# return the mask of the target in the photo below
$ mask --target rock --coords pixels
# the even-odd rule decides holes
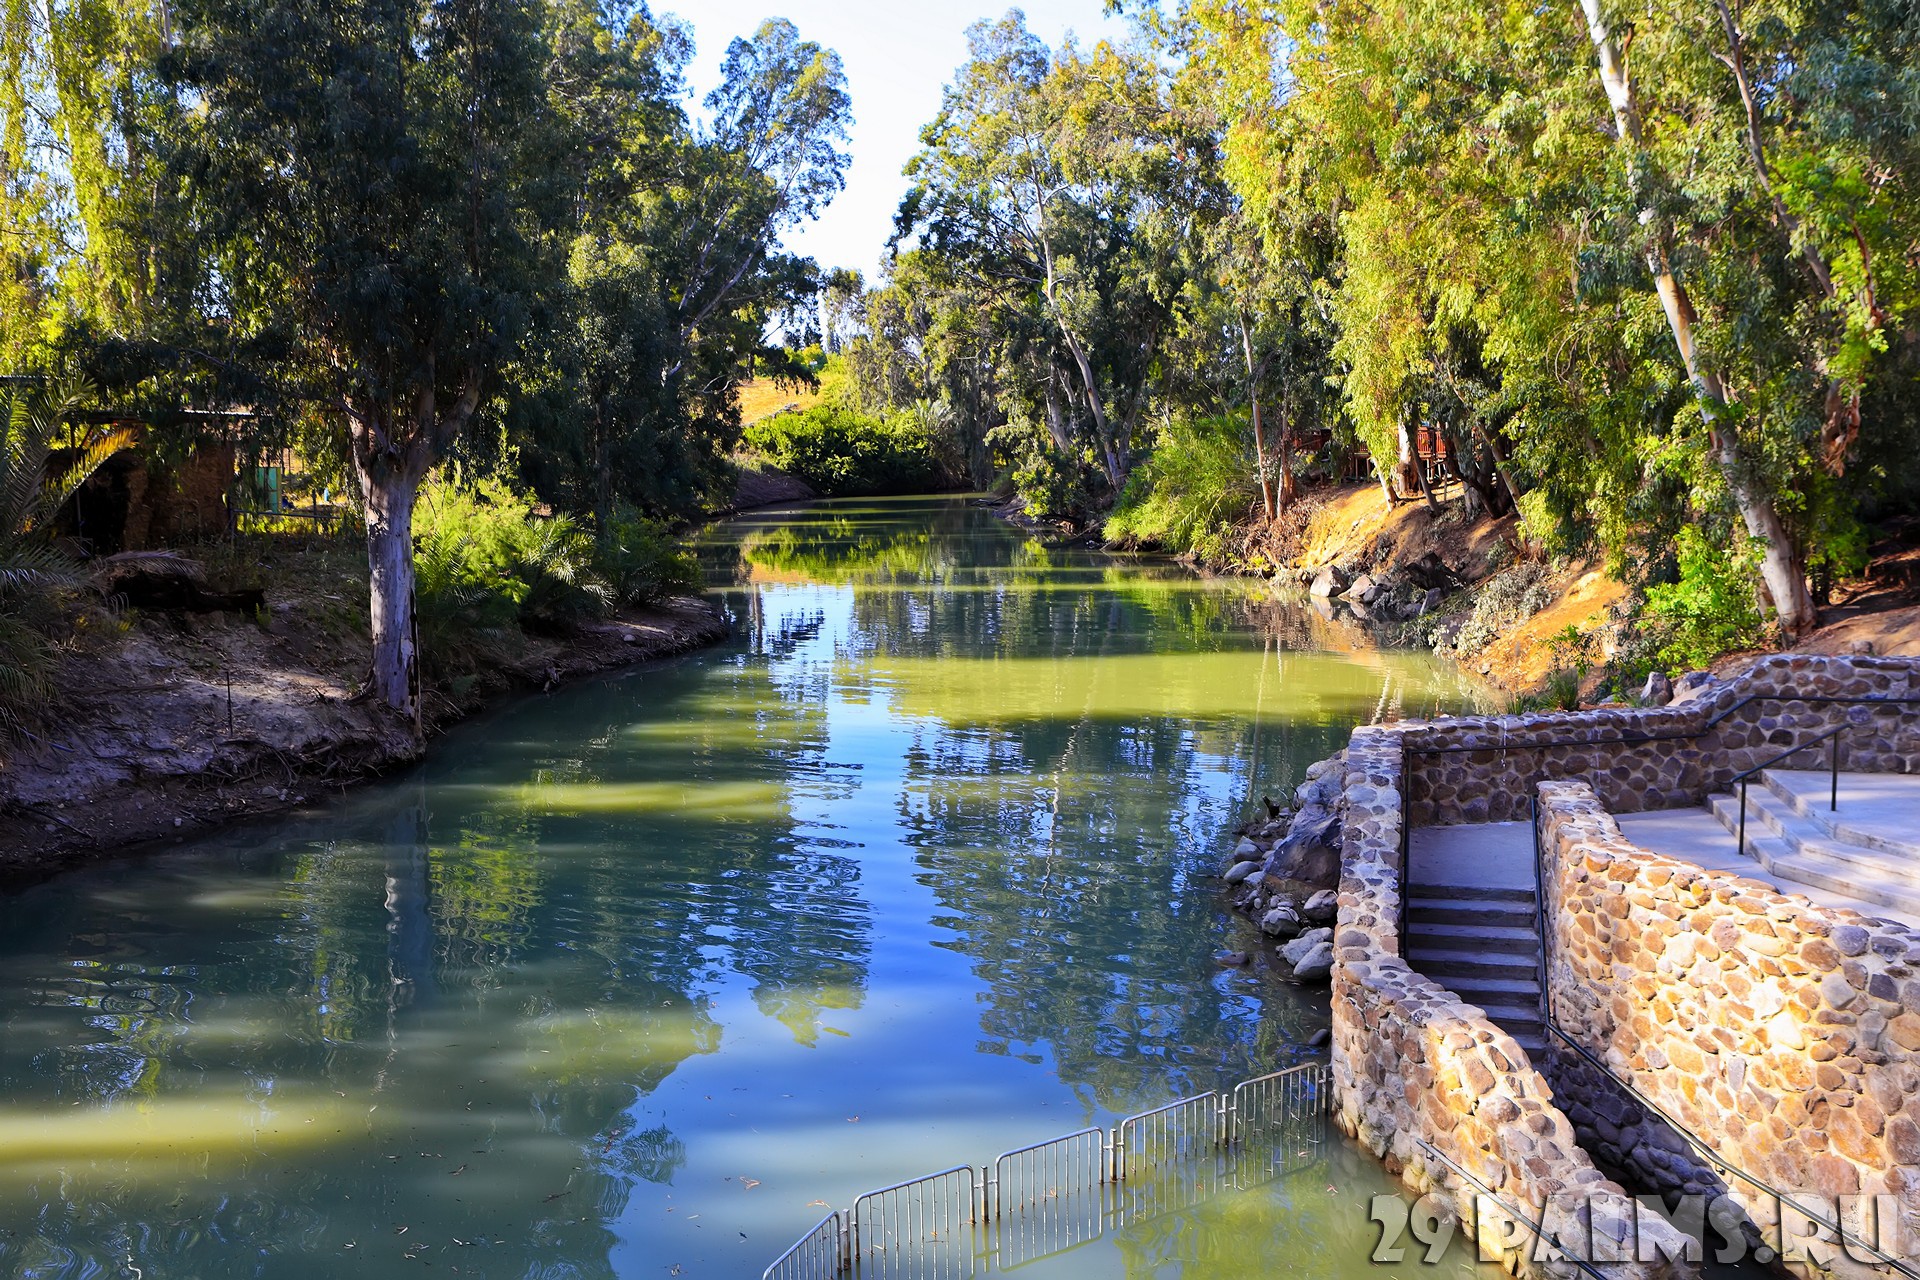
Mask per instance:
[[[1323,1047],[1330,1043],[1331,1035],[1329,1028],[1320,1028],[1306,1042],[1308,1047],[1313,1048]]]
[[[1355,579],[1343,596],[1351,603],[1371,603],[1380,594],[1381,586],[1370,574],[1363,573]]]
[[[1688,700],[1698,695],[1713,683],[1713,678],[1709,672],[1701,670],[1687,672],[1672,682],[1672,702],[1680,702]]]
[[[1257,844],[1250,838],[1243,838],[1238,841],[1233,851],[1235,861],[1246,861],[1256,858],[1263,852]]]
[[[1310,594],[1316,597],[1326,598],[1335,596],[1345,589],[1347,581],[1346,575],[1339,570],[1337,566],[1329,564],[1321,569],[1309,588]]]
[[[1329,942],[1321,942],[1310,950],[1295,964],[1293,976],[1298,980],[1309,981],[1327,978],[1330,974],[1333,961],[1332,949]]]
[[[1289,937],[1298,934],[1301,930],[1301,919],[1292,907],[1281,905],[1268,910],[1260,919],[1259,926],[1262,932],[1271,937]]]
[[[1315,924],[1328,924],[1336,918],[1338,910],[1338,893],[1332,889],[1324,889],[1316,892],[1306,900],[1300,910],[1301,917]]]
[[[1263,868],[1270,878],[1302,881],[1318,889],[1331,888],[1337,885],[1340,869],[1342,831],[1339,815],[1317,806],[1304,809],[1297,816],[1287,836],[1274,848]]]
[[[1863,656],[1872,656],[1875,650],[1873,641],[1866,639],[1856,639],[1849,643],[1848,649],[1850,653]]]
[[[1654,671],[1649,674],[1640,694],[1640,700],[1643,705],[1654,706],[1665,706],[1673,700],[1674,694],[1673,684],[1663,672]]]
[[[1261,863],[1254,861],[1237,862],[1226,872],[1225,882],[1230,885],[1239,885],[1255,873],[1261,871]]]
[[[1243,952],[1226,952],[1215,955],[1215,962],[1217,966],[1230,968],[1245,967],[1251,962],[1250,954]]]
[[[1459,577],[1448,567],[1437,552],[1430,551],[1416,560],[1402,567],[1401,573],[1415,585],[1428,590],[1430,597],[1435,591],[1443,594],[1447,591],[1456,589],[1461,585]]]
[[[1368,607],[1360,601],[1349,599],[1347,603],[1354,617],[1362,621],[1368,621],[1371,617]]]
[[[1323,927],[1307,930],[1280,948],[1280,956],[1288,964],[1297,968],[1303,959],[1316,948],[1325,944],[1330,948],[1332,929]]]
[[[1416,616],[1423,616],[1438,609],[1444,597],[1442,590],[1436,587],[1427,589],[1421,602]]]

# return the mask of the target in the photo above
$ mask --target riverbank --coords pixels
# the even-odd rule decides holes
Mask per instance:
[[[45,726],[13,751],[0,768],[0,882],[31,880],[104,854],[199,834],[223,825],[283,812],[412,762],[443,729],[510,696],[550,689],[585,676],[684,652],[725,638],[731,625],[716,603],[689,597],[622,613],[568,635],[525,638],[476,675],[427,691],[424,742],[386,708],[353,699],[364,664],[364,635],[339,617],[349,602],[322,589],[270,601],[259,621],[235,613],[146,613],[124,620],[125,633],[65,657],[62,679],[66,694],[56,726]]]

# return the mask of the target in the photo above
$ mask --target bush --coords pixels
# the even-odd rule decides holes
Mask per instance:
[[[941,485],[923,415],[905,412],[882,420],[846,408],[822,403],[802,411],[778,413],[745,428],[745,444],[772,464],[801,479],[825,496],[854,496],[924,492]]]
[[[1451,649],[1456,656],[1463,657],[1476,653],[1517,623],[1531,617],[1554,601],[1556,594],[1546,565],[1529,561],[1512,566],[1489,579],[1475,594],[1473,611],[1450,640],[1436,645],[1436,650]]]
[[[530,631],[565,631],[606,613],[613,603],[613,591],[594,569],[595,540],[570,517],[540,515],[529,498],[494,478],[463,486],[438,476],[423,487],[414,520],[416,609],[423,659],[437,676],[450,676],[475,665],[480,655],[514,625]]]
[[[1153,455],[1133,473],[1105,526],[1106,539],[1123,543],[1150,545],[1216,562],[1225,558],[1233,530],[1260,502],[1249,428],[1244,422],[1227,416],[1172,421],[1162,432]]]
[[[1764,639],[1764,621],[1755,596],[1752,556],[1746,552],[1725,550],[1715,544],[1695,525],[1682,527],[1676,542],[1679,582],[1647,587],[1644,617],[1659,638],[1659,658],[1669,671],[1699,668],[1724,653],[1755,647]]]
[[[607,583],[617,604],[625,606],[643,605],[674,595],[696,592],[702,584],[701,566],[692,552],[676,543],[661,523],[648,519],[630,506],[618,506],[598,538],[594,553],[594,566],[600,577]]]

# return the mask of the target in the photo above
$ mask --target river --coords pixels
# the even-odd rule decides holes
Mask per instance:
[[[1279,797],[1359,722],[1470,705],[1460,679],[1419,656],[1345,652],[1309,611],[1151,559],[1051,550],[960,498],[829,503],[715,525],[699,546],[738,629],[731,643],[513,705],[448,734],[420,768],[294,817],[63,876],[0,901],[0,1274],[39,1277],[418,1276],[422,1267],[495,1277],[753,1277],[823,1213],[877,1187],[1313,1059],[1306,1041],[1328,1021],[1326,994],[1214,962],[1248,935],[1218,900],[1225,835],[1263,789]],[[1306,1169],[1114,1229],[1025,1273],[1065,1277],[1376,1276],[1369,1198],[1397,1185],[1336,1133]],[[1473,1270],[1459,1242],[1426,1276]]]

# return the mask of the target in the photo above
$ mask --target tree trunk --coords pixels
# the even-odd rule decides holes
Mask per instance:
[[[1298,485],[1291,467],[1292,454],[1293,422],[1290,386],[1283,384],[1280,431],[1278,450],[1278,509],[1285,512],[1296,498]]]
[[[1415,443],[1415,430],[1412,425],[1413,411],[1409,409],[1402,413],[1398,429],[1398,456],[1397,465],[1400,486],[1410,498],[1417,491],[1423,495],[1430,509],[1437,512],[1438,506],[1427,484]]]
[[[388,706],[410,718],[419,729],[417,649],[414,614],[414,576],[412,521],[419,480],[408,468],[387,468],[359,474],[365,511],[370,577],[370,617],[372,637],[371,693]]]
[[[1276,515],[1276,503],[1269,471],[1258,386],[1260,368],[1255,364],[1251,344],[1249,317],[1244,309],[1239,314],[1239,320],[1243,351],[1247,375],[1252,430],[1256,454],[1257,479],[1266,522],[1271,525]]]
[[[1730,401],[1720,375],[1701,364],[1694,333],[1697,315],[1684,285],[1672,271],[1664,233],[1656,227],[1646,260],[1678,351],[1708,425],[1714,459],[1724,477],[1750,537],[1763,547],[1762,575],[1782,630],[1789,639],[1797,638],[1813,626],[1816,616],[1800,555],[1771,501],[1753,483],[1735,435],[1722,422],[1720,412]],[[1596,51],[1600,75],[1631,170],[1642,144],[1642,127],[1625,63],[1607,24],[1601,0],[1578,0]]]

